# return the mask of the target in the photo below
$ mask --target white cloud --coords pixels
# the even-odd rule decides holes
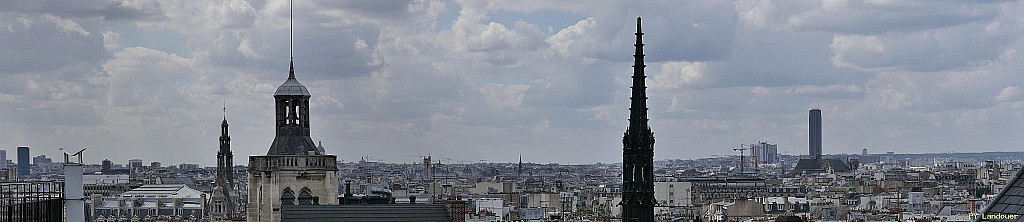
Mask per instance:
[[[1022,96],[1020,88],[1017,86],[1007,86],[1002,89],[996,97],[997,100],[1001,102],[1008,102],[1019,101],[1023,99]]]
[[[119,33],[110,31],[107,31],[103,33],[103,42],[104,48],[108,51],[114,51],[122,47],[119,43],[119,42],[121,38]]]
[[[104,64],[104,71],[111,76],[111,81],[108,99],[108,104],[112,106],[131,107],[157,109],[152,111],[163,112],[167,109],[178,107],[187,107],[190,101],[184,99],[184,88],[195,84],[198,77],[192,67],[192,62],[185,58],[152,49],[133,47],[117,53],[112,60]]]
[[[649,85],[656,90],[659,89],[672,89],[695,83],[702,80],[706,68],[706,64],[701,62],[666,62],[661,64],[660,68],[661,72],[653,78],[654,81]]]
[[[60,28],[65,32],[78,34],[83,36],[87,36],[91,35],[91,33],[82,28],[79,24],[69,19],[59,17],[48,14],[44,14],[43,17],[46,20],[56,25]]]
[[[492,106],[497,110],[504,110],[510,108],[517,108],[522,104],[524,92],[529,89],[530,85],[516,84],[512,85],[498,84],[488,84],[480,87],[480,91],[484,94],[486,102]]]

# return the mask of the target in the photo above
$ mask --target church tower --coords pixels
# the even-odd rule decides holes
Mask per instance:
[[[228,131],[229,124],[226,119],[226,106],[225,108],[225,115],[221,125],[220,147],[217,153],[216,185],[213,189],[213,193],[211,197],[211,217],[216,220],[226,220],[242,215],[236,215],[239,211],[238,205],[245,204],[239,202],[239,194],[237,191],[233,175],[233,155],[230,149],[230,137]]]
[[[630,114],[629,125],[623,137],[623,177],[622,212],[623,221],[653,221],[655,200],[654,195],[653,171],[654,139],[653,133],[648,124],[646,97],[645,75],[644,70],[645,69],[642,38],[641,20],[638,16],[634,60],[634,72],[632,77]]]
[[[276,134],[267,154],[263,156],[250,156],[248,166],[248,200],[246,213],[248,221],[280,222],[282,211],[296,210],[296,205],[338,205],[339,182],[336,156],[320,153],[310,137],[309,91],[296,79],[293,56],[291,57],[288,78],[277,90],[274,95],[275,109],[275,122]]]
[[[232,190],[235,186],[233,174],[233,155],[230,149],[230,141],[231,139],[228,133],[228,129],[229,125],[225,115],[221,125],[222,133],[220,137],[220,148],[217,154],[218,160],[216,181],[218,186],[223,186]]]
[[[275,103],[275,118],[276,136],[268,151],[267,155],[317,155],[322,154],[317,150],[317,146],[310,137],[309,114],[309,99],[311,96],[306,88],[302,84],[297,81],[294,71],[294,62],[290,60],[289,76],[287,80],[278,88],[274,95]]]

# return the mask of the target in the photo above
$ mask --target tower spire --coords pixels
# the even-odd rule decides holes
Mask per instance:
[[[294,73],[294,49],[293,26],[293,1],[291,0],[289,2],[289,50],[290,62],[289,75],[289,79],[293,79],[295,78]]]
[[[311,96],[306,88],[296,79],[294,66],[293,9],[294,1],[289,1],[289,68],[288,79],[282,84],[278,88],[274,94],[275,104],[276,136],[267,155],[306,155],[311,154],[320,155],[321,153],[317,151],[317,144],[310,138],[309,99]]]
[[[641,18],[638,17],[634,58],[634,72],[632,78],[629,125],[623,137],[623,177],[622,212],[623,221],[654,221],[654,207],[657,203],[654,196],[653,172],[654,138],[653,133],[648,125],[646,88],[645,81],[646,76],[644,72],[645,67],[644,60],[641,23]]]
[[[637,17],[637,27],[635,48],[634,59],[634,72],[632,78],[633,81],[631,97],[631,104],[630,111],[631,111],[629,128],[632,130],[639,130],[649,128],[647,114],[648,109],[646,104],[647,96],[646,98],[645,72],[645,68],[642,37],[643,33],[641,27],[641,18]]]

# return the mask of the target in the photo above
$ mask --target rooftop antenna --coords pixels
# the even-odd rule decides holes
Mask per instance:
[[[289,70],[289,79],[293,79],[295,78],[294,73],[294,57],[293,30],[293,1],[290,0],[289,3],[289,53],[290,57],[289,64],[290,65]]]
[[[292,59],[294,58],[293,49],[294,48],[293,41],[293,1],[291,0],[289,2],[290,6],[289,17],[289,37],[290,43],[289,41],[290,58]]]
[[[64,150],[64,148],[63,147],[59,147],[59,150],[61,150],[64,154],[64,162],[67,163],[72,163],[69,159],[69,157],[73,156],[77,156],[78,158],[78,162],[79,164],[83,163],[83,157],[82,153],[87,149],[85,148],[84,148],[80,150],[73,154],[70,154],[66,152],[63,152]]]

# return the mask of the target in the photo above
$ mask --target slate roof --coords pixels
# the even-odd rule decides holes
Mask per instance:
[[[293,77],[287,79],[283,84],[279,86],[274,95],[276,96],[283,95],[295,95],[309,97],[310,93],[308,92],[307,88],[300,83]]]
[[[437,222],[444,221],[448,222],[453,221],[444,205],[436,204],[374,204],[372,205],[303,205],[283,206],[281,219],[284,221],[294,222],[321,221],[356,221],[407,222]]]
[[[169,185],[163,184],[165,185],[146,185],[126,192],[120,195],[123,197],[144,197],[167,198],[200,198],[203,192],[187,187],[189,186],[177,184]]]
[[[274,95],[277,96],[297,96],[310,97],[309,93],[305,86],[298,82],[294,74],[294,63],[290,62],[289,78],[283,84],[279,86]]]
[[[815,159],[799,159],[798,164],[794,167],[794,171],[801,170],[818,170],[820,169],[819,162]]]
[[[800,159],[797,164],[794,168],[793,172],[802,171],[822,171],[826,170],[826,165],[830,167],[833,171],[838,172],[847,172],[851,170],[842,160],[834,159]]]
[[[1019,170],[1014,178],[1008,183],[985,209],[983,215],[1024,215],[1024,178],[1022,178],[1024,170]],[[1012,221],[1024,221],[1024,216],[1018,216],[1014,219],[1002,219],[996,221],[1003,221],[1007,222]],[[991,221],[989,220],[982,220],[978,217],[979,221]]]

